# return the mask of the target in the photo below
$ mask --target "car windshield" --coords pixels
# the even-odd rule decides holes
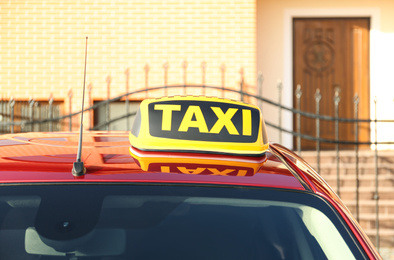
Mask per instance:
[[[201,186],[163,185],[89,184],[43,184],[2,186],[0,193],[0,259],[128,259],[336,259],[364,259],[365,257],[354,238],[339,217],[325,201],[311,193],[268,189]]]

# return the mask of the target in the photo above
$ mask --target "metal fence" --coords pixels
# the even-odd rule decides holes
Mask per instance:
[[[61,126],[58,119],[61,112],[61,102],[55,101],[52,97],[47,101],[39,101],[31,99],[27,101],[18,101],[12,98],[9,100],[0,100],[0,133],[30,132],[39,131],[61,131]]]
[[[260,74],[257,82],[259,93],[255,95],[242,91],[247,87],[242,79],[238,90],[232,89],[221,86],[191,85],[186,83],[179,85],[152,87],[146,87],[140,90],[130,92],[104,101],[93,103],[90,99],[88,104],[93,104],[83,111],[90,116],[90,121],[93,122],[93,112],[98,110],[105,111],[105,121],[98,124],[89,126],[89,130],[108,130],[110,125],[122,120],[126,120],[129,127],[130,118],[135,116],[136,111],[129,111],[129,99],[136,95],[162,89],[166,94],[169,89],[177,89],[178,93],[188,93],[188,90],[196,89],[201,93],[208,94],[211,90],[219,91],[224,97],[228,93],[235,94],[242,101],[254,103],[259,106],[268,105],[273,106],[277,111],[278,118],[277,123],[266,121],[266,125],[277,130],[280,138],[284,133],[295,137],[295,149],[301,154],[301,139],[311,140],[316,143],[317,169],[320,173],[320,162],[321,144],[326,143],[334,144],[336,153],[337,186],[336,191],[340,196],[339,154],[341,145],[352,145],[354,148],[356,161],[355,165],[356,171],[356,209],[355,216],[359,221],[359,149],[360,145],[368,145],[376,147],[382,144],[394,144],[394,142],[377,142],[378,123],[394,123],[394,120],[378,120],[375,113],[374,119],[358,119],[358,97],[354,97],[354,118],[338,118],[338,113],[340,101],[339,91],[335,92],[333,99],[335,111],[333,116],[324,115],[320,114],[320,104],[322,97],[319,90],[316,91],[315,100],[316,109],[315,113],[300,111],[300,105],[302,94],[301,86],[297,86],[295,93],[295,108],[286,106],[282,102],[282,84],[278,82],[278,102],[262,97],[262,75]],[[52,97],[46,102],[37,102],[33,100],[26,102],[19,102],[12,99],[0,102],[0,129],[2,133],[8,133],[35,131],[56,131],[73,130],[73,117],[78,116],[81,112],[60,115],[60,104],[54,105],[54,101]],[[374,198],[376,202],[376,244],[379,248],[379,208],[378,157],[378,149],[374,149],[375,157],[375,193]],[[360,142],[358,134],[360,123],[368,123],[374,130],[374,141]],[[353,141],[339,139],[339,123],[353,123],[355,134]],[[314,136],[305,134],[300,132],[301,116],[315,120],[316,132]],[[320,137],[320,121],[332,121],[336,127],[331,139]],[[282,117],[283,113],[290,113],[294,115],[295,121],[295,129],[288,129],[282,125]],[[118,113],[116,117],[110,117],[110,107],[113,102],[124,102],[125,109],[123,114]],[[20,107],[18,113],[15,113],[18,103]],[[377,101],[375,98],[374,104],[376,112]],[[72,93],[68,95],[71,101]]]

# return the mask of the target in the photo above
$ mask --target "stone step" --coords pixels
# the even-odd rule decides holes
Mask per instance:
[[[370,213],[366,213],[361,210],[360,208],[359,218],[360,226],[361,224],[364,228],[368,227],[375,226],[376,216],[375,212]],[[379,216],[378,214],[379,219],[379,223],[380,223],[382,228],[388,228],[393,229],[394,225],[394,215],[392,214],[385,214],[380,212]],[[369,225],[365,226],[364,227],[362,222],[364,222],[368,224]],[[351,211],[354,217],[356,217],[356,213]]]
[[[370,150],[360,150],[357,159],[355,156],[355,151],[340,151],[339,156],[340,197],[355,217],[356,209],[356,167],[358,167],[359,187],[359,222],[362,227],[373,243],[376,243],[376,200],[374,199],[375,191],[375,173],[376,169],[375,158],[375,152]],[[378,151],[378,157],[377,161],[378,171],[378,192],[379,198],[378,202],[379,212],[379,225],[380,247],[394,249],[394,151]],[[337,187],[337,164],[335,151],[321,151],[320,156],[320,174],[335,191]],[[317,153],[315,152],[302,152],[301,157],[305,159],[314,169],[317,169]],[[358,159],[358,166],[355,165]],[[383,258],[386,260],[391,258]],[[394,256],[389,253],[388,255]]]
[[[379,228],[379,234],[380,244],[380,248],[391,248],[394,252],[394,233],[393,229],[387,229]],[[374,245],[376,246],[376,229],[374,228],[369,228],[363,227],[363,229],[366,234]]]
[[[359,219],[371,220],[371,216],[375,216],[374,217],[372,220],[375,220],[376,214],[376,213],[375,209],[371,210],[360,205],[359,208]],[[381,208],[379,210],[379,217],[385,218],[385,216],[389,216],[393,217],[393,221],[394,219],[394,213],[392,213],[392,210],[385,210]],[[356,206],[348,206],[349,211],[354,215],[352,216],[356,216]],[[393,223],[392,222],[394,228],[394,222]]]
[[[393,249],[394,241],[394,230],[392,229],[379,229],[380,247],[389,248]],[[376,229],[372,228],[369,229],[363,228],[365,233],[366,233],[369,238],[375,245],[376,247]],[[389,258],[384,258],[387,259],[391,259]]]
[[[394,230],[392,229],[379,229],[379,234],[380,236],[391,237],[394,243]],[[376,234],[376,229],[374,228],[370,228],[372,229],[364,229],[365,233],[369,236],[375,236]]]
[[[375,164],[371,163],[358,163],[358,171],[360,175],[364,174],[374,176],[376,172]],[[320,172],[319,172],[322,176],[333,175],[337,175],[337,168],[336,164],[330,163],[325,163],[320,165]],[[344,176],[351,174],[356,174],[357,169],[356,164],[342,163],[338,166],[339,170],[339,174]],[[378,164],[378,175],[390,175],[394,180],[394,173],[393,164],[385,163],[381,163],[383,164]],[[314,170],[318,171],[317,165],[311,165]]]
[[[375,152],[370,150],[360,150],[358,154],[358,159],[359,163],[375,163]],[[355,151],[344,150],[339,152],[339,161],[343,163],[351,163],[355,164],[356,160],[356,155]],[[378,164],[385,163],[389,163],[394,164],[394,151],[378,151]],[[337,156],[335,151],[320,151],[320,163],[327,163],[336,164],[336,156]],[[317,151],[301,151],[301,157],[306,160],[309,164],[313,165],[317,165]]]
[[[376,209],[374,208],[376,207],[375,200],[361,200],[359,204],[359,209],[360,215],[369,214],[375,214]],[[394,214],[394,201],[392,200],[380,200],[378,201],[379,209],[379,214],[381,215],[390,214]],[[356,206],[356,201],[354,200],[343,200],[344,203],[349,209],[353,213]]]
[[[375,179],[376,177],[375,175],[367,174],[359,174],[358,178],[359,182],[359,187],[373,187],[375,190],[376,183]],[[378,178],[378,191],[380,188],[387,187],[391,187],[393,192],[394,192],[394,176],[390,176],[390,175],[385,174],[383,175],[379,175]],[[343,187],[356,187],[356,174],[352,174],[348,175],[341,175],[339,176],[339,180],[340,188]],[[336,188],[337,186],[337,176],[335,175],[321,175],[332,188]]]
[[[356,200],[356,192],[353,188],[352,190],[340,190],[340,198],[343,200]],[[358,196],[359,202],[360,200],[359,205],[362,205],[362,202],[365,200],[372,200],[374,197],[374,193],[372,192],[369,193],[365,192],[359,192]],[[393,192],[388,192],[384,193],[379,193],[379,201],[389,200],[392,199],[393,194],[391,193]]]
[[[383,172],[379,171],[378,176],[378,181],[391,181],[394,185],[394,174],[388,173]],[[371,172],[365,173],[365,169],[363,169],[359,175],[359,179],[364,180],[375,180],[376,177],[374,171],[372,174]],[[347,174],[343,174],[340,170],[339,178],[345,180],[351,180],[356,178],[356,174],[355,173]],[[320,175],[326,180],[331,180],[335,179],[336,181],[337,175],[335,170],[335,174],[329,174],[333,172],[328,172]]]
[[[379,214],[379,222],[381,221],[388,222],[386,221],[393,222],[394,225],[394,214]],[[367,213],[364,213],[360,214],[360,219],[371,221],[373,221],[373,223],[376,219],[376,215],[374,213],[370,213],[366,214]]]
[[[364,228],[368,229],[369,228],[376,228],[376,215],[374,214],[360,214],[359,221],[360,225]],[[384,230],[388,229],[390,230],[393,228],[391,228],[394,224],[394,214],[379,214],[379,225],[380,229]]]
[[[373,162],[359,162],[358,164],[360,169],[367,168],[365,169],[375,170],[375,163]],[[392,170],[389,172],[394,172],[392,167],[394,163],[386,162],[380,162],[382,163],[378,163],[378,168],[384,170]],[[341,162],[340,161],[339,166],[340,170],[345,169],[355,169],[357,163]],[[335,163],[337,162],[320,162],[321,169],[329,168],[332,169],[336,169],[337,164]],[[312,163],[308,162],[312,167],[316,168],[317,164],[318,163]]]
[[[380,246],[379,250],[378,248],[380,254],[383,259],[384,260],[394,260],[394,247],[391,247],[391,248],[387,246],[388,247]]]
[[[394,199],[394,190],[392,186],[384,186],[378,188],[379,199],[383,200],[386,199]],[[359,194],[363,194],[368,197],[365,197],[366,200],[369,196],[373,196],[371,197],[372,199],[375,193],[375,186],[362,186],[360,185],[358,191],[359,189]],[[355,195],[356,189],[355,185],[348,185],[346,186],[340,187],[340,194],[342,198],[343,193],[354,193]]]

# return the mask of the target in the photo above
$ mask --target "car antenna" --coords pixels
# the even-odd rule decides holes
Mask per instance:
[[[82,102],[81,119],[79,135],[78,150],[77,155],[76,162],[73,163],[73,167],[72,172],[73,176],[77,177],[85,175],[86,169],[82,160],[81,161],[82,146],[82,142],[83,122],[84,102],[85,90],[86,72],[87,56],[87,52],[88,38],[86,35],[85,59],[84,74],[83,91]]]

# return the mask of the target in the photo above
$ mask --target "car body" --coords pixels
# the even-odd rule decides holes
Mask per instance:
[[[82,157],[84,172],[80,174],[72,173],[73,163],[76,161],[79,133],[32,133],[12,134],[0,136],[0,227],[0,259],[262,259],[381,259],[374,247],[344,204],[323,179],[303,159],[281,145],[267,142],[263,121],[258,127],[259,135],[256,142],[247,149],[235,142],[223,147],[214,140],[191,140],[186,136],[176,136],[177,142],[166,136],[158,142],[143,133],[152,133],[144,129],[149,104],[168,104],[172,102],[200,106],[239,106],[239,111],[247,110],[249,106],[241,103],[227,100],[179,97],[174,99],[147,100],[131,132],[87,132],[83,134]],[[207,116],[204,120],[210,133],[217,122],[230,133],[232,119],[224,108],[211,125]],[[189,119],[190,127],[206,131],[193,123],[201,120],[196,109]],[[253,132],[244,124],[233,124],[248,137]],[[200,147],[191,149],[190,142],[206,143]],[[162,129],[169,129],[161,118]],[[159,106],[159,111],[163,117],[166,112]],[[249,117],[248,112],[243,113],[244,119]],[[226,141],[234,137],[226,136]],[[179,113],[188,114],[180,109]]]

